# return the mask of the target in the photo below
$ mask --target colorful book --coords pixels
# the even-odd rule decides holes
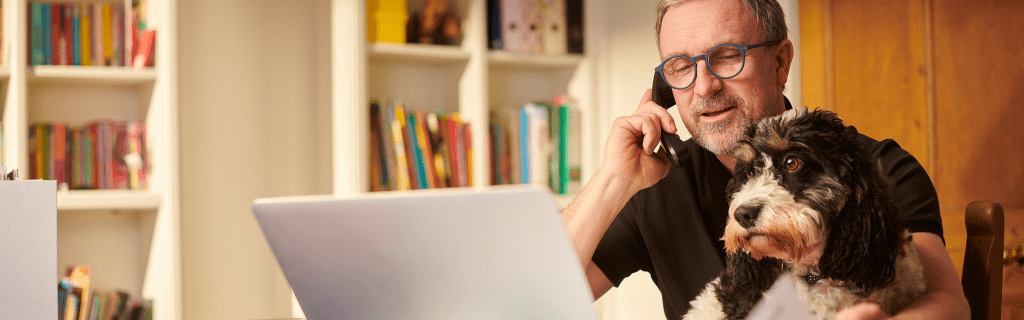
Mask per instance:
[[[404,109],[399,101],[393,100],[389,108],[389,116],[391,119],[390,128],[392,137],[393,147],[396,157],[396,173],[398,177],[398,181],[397,190],[411,190],[412,186],[410,181],[409,168],[403,135]]]
[[[142,31],[139,37],[139,43],[132,64],[133,69],[140,70],[148,66],[152,65],[154,42],[155,44],[155,36],[156,30],[148,30]]]
[[[426,123],[424,112],[420,111],[416,111],[414,114],[415,124],[414,128],[416,135],[418,147],[418,153],[420,169],[423,175],[422,180],[424,184],[427,188],[436,188],[435,177],[433,162],[433,153],[429,141],[430,137],[426,128]]]

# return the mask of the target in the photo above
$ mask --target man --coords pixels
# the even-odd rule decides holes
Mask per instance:
[[[662,129],[673,134],[677,129],[669,113],[651,101],[651,91],[647,90],[633,115],[615,119],[605,147],[602,167],[562,215],[596,299],[637,270],[649,271],[662,293],[666,317],[676,320],[688,310],[689,303],[704,286],[723,270],[725,253],[721,239],[727,217],[726,183],[731,177],[735,161],[727,155],[748,125],[762,118],[781,114],[790,104],[782,94],[793,56],[793,44],[788,40],[783,14],[779,5],[771,0],[660,0],[656,28],[662,59],[694,57],[706,54],[717,46],[729,43],[754,47],[745,50],[742,70],[732,78],[722,72],[710,73],[706,60],[696,60],[695,79],[670,82],[680,117],[694,138],[685,142],[682,168],[672,168],[664,155],[655,152]],[[837,315],[837,319],[883,319],[889,317],[923,319],[969,319],[969,309],[953,265],[944,248],[937,198],[930,179],[916,160],[889,139],[864,147],[880,163],[893,184],[893,199],[903,210],[903,217],[911,231],[926,273],[927,293],[914,304],[896,315],[885,315],[876,304],[863,303],[844,310]]]

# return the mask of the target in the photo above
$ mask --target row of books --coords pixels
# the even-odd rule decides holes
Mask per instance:
[[[488,48],[496,50],[504,50],[520,53],[573,53],[582,54],[584,45],[583,40],[583,0],[488,0]]]
[[[569,194],[569,183],[579,180],[580,148],[579,131],[579,116],[570,99],[564,95],[560,95],[551,102],[529,102],[518,108],[513,108],[503,113],[492,112],[489,126],[490,140],[491,183],[496,185],[503,184],[532,184],[549,186],[555,194]]]
[[[137,69],[152,65],[153,46],[155,41],[155,30],[143,28],[145,24],[140,17],[140,2],[135,0],[130,12],[125,12],[125,2],[42,2],[32,1],[29,6],[29,56],[31,65],[127,66],[131,65]]]
[[[137,121],[121,121],[105,119],[91,122],[81,127],[70,127],[63,122],[33,124],[29,129],[29,179],[56,180],[59,186],[66,186],[71,189],[143,189],[147,187],[149,166],[145,139],[146,135],[145,123]]]
[[[425,112],[406,109],[401,101],[393,99],[382,105],[377,100],[370,103],[370,137],[371,191],[402,190],[471,186],[473,179],[471,131],[469,124],[461,122],[458,112]]]
[[[107,292],[91,289],[91,267],[86,265],[75,265],[68,268],[66,275],[62,277],[58,283],[58,320],[153,320],[153,301],[149,299],[140,299],[125,291]]]

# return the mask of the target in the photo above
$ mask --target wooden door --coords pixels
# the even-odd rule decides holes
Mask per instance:
[[[980,1],[950,0],[891,1],[885,0],[842,1],[836,0],[805,0],[800,2],[800,17],[803,95],[805,105],[835,110],[847,123],[855,126],[863,133],[877,139],[892,138],[918,159],[928,172],[938,192],[943,218],[947,249],[960,272],[965,241],[963,213],[968,203],[975,200],[997,200],[1006,208],[1006,247],[1024,240],[1024,217],[1019,217],[1024,211],[1024,52],[1024,2],[1005,0]],[[1004,275],[1004,316],[1024,305],[1024,273]],[[1009,267],[1006,272],[1020,272]]]

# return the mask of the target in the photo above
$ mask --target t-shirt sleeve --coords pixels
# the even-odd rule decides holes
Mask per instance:
[[[879,168],[881,172],[889,181],[891,189],[892,200],[900,207],[905,225],[912,232],[929,232],[938,235],[944,242],[941,217],[937,194],[928,174],[914,156],[903,149],[893,140],[887,139],[878,143],[872,155],[874,159],[878,159]]]
[[[642,269],[647,270],[651,264],[650,258],[643,238],[639,231],[637,218],[644,209],[642,207],[644,192],[643,190],[632,197],[614,220],[599,243],[593,256],[592,260],[616,287],[628,276]]]

